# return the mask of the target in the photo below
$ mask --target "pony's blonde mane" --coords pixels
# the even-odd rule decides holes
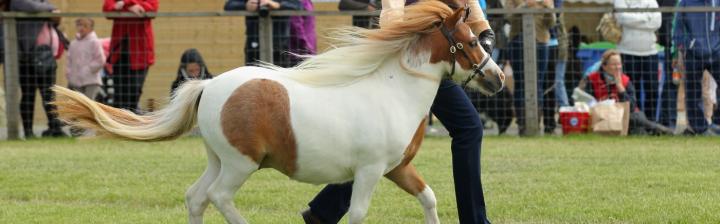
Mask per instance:
[[[278,71],[287,77],[303,83],[319,86],[340,85],[353,82],[374,73],[387,59],[410,49],[415,46],[422,35],[431,33],[438,29],[437,24],[454,13],[444,2],[433,0],[428,0],[406,7],[403,18],[390,22],[379,29],[366,29],[355,27],[344,27],[337,30],[329,37],[335,44],[333,48],[323,53],[312,56],[307,56],[303,62],[292,68],[284,68],[265,63],[261,64],[263,67]],[[403,69],[408,70],[407,66],[401,58],[400,65]],[[417,72],[407,71],[417,76]]]

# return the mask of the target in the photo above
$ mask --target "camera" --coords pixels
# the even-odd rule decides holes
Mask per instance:
[[[604,73],[605,78],[608,85],[616,84],[618,80],[616,80],[614,76],[606,73]]]
[[[268,16],[269,15],[269,11],[270,11],[267,5],[261,5],[258,9],[259,16],[264,17]]]

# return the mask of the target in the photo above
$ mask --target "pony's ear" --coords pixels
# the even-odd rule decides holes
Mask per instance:
[[[446,22],[446,26],[452,29],[453,28],[457,25],[458,22],[460,22],[464,20],[463,18],[465,13],[465,9],[466,8],[463,7],[459,8],[450,16],[445,20]]]
[[[462,20],[463,23],[465,23],[469,17],[470,15],[471,9],[466,3],[465,7],[466,9],[463,16],[464,16]]]

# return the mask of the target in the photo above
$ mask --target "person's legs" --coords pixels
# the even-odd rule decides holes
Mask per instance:
[[[643,131],[641,132],[650,131],[653,133],[664,134],[672,134],[673,130],[658,123],[652,121],[647,118],[644,113],[640,111],[637,111],[630,113],[630,133],[632,133],[636,130],[640,129]]]
[[[31,69],[29,66],[21,64],[20,69],[20,73],[19,77],[21,93],[20,107],[20,111],[21,117],[24,133],[26,138],[34,137],[33,129],[34,109],[35,96],[37,87],[37,81],[33,74],[31,74]]]
[[[672,21],[674,16],[673,13],[663,13],[662,18],[663,22],[661,27],[658,31],[658,43],[664,46],[663,75],[663,89],[661,94],[659,123],[673,129],[676,127],[677,113],[677,93],[678,85],[672,82],[672,74],[673,70],[672,65],[671,44],[672,38],[671,33]]]
[[[686,113],[689,127],[697,134],[702,133],[707,129],[708,125],[703,112],[702,89],[701,82],[704,68],[702,59],[695,58],[690,55],[688,55],[685,62],[686,68],[685,92],[686,96]]]
[[[674,130],[676,126],[677,114],[677,94],[678,84],[673,83],[672,79],[672,70],[664,73],[663,81],[662,86],[662,90],[659,105],[660,103],[660,113],[658,122]]]
[[[559,107],[560,106],[569,106],[569,102],[565,85],[565,74],[567,65],[567,61],[559,59],[555,65],[555,70],[554,87],[555,99]]]
[[[622,54],[621,55],[623,66],[623,72],[630,77],[631,82],[636,90],[636,97],[638,106],[644,113],[646,108],[645,105],[645,97],[644,80],[641,63],[641,58],[632,55]]]
[[[524,81],[523,48],[522,39],[519,37],[517,37],[510,42],[507,52],[513,72],[514,87],[513,94],[513,102],[515,111],[516,121],[519,129],[519,133],[524,133],[525,122],[524,101],[525,97],[524,92]]]
[[[62,136],[61,126],[61,122],[59,121],[55,112],[56,106],[50,103],[54,98],[54,92],[50,88],[55,84],[56,80],[55,74],[55,70],[53,70],[52,74],[43,74],[39,75],[40,77],[38,86],[40,93],[42,97],[42,102],[48,122],[48,126],[47,133],[45,132],[42,134],[53,136]]]
[[[640,58],[641,71],[643,80],[643,82],[645,93],[645,103],[646,107],[644,111],[646,115],[648,120],[653,121],[658,121],[659,102],[660,92],[660,85],[658,77],[659,72],[658,69],[658,63],[659,63],[657,54],[655,55],[637,57]]]
[[[352,192],[353,181],[341,184],[329,184],[318,193],[308,205],[313,216],[323,223],[338,223],[345,213],[349,210]]]
[[[125,73],[120,73],[117,69],[116,72],[112,77],[114,86],[114,106],[118,108],[132,110],[133,108],[129,106],[132,105],[128,102],[130,101],[129,97],[130,93],[129,86],[130,81],[128,77],[127,71],[122,71]],[[115,67],[121,67],[120,65]]]
[[[455,186],[455,192],[460,223],[489,223],[486,216],[486,211],[480,173],[480,150],[483,133],[483,126],[475,109],[467,96],[461,88],[453,82],[448,80],[442,81],[431,110],[441,122],[448,131],[452,139],[452,145],[453,175]]]
[[[113,76],[113,80],[115,85],[115,91],[116,107],[129,110],[137,113],[140,96],[141,96],[145,78],[147,73],[147,69],[143,70],[136,70],[124,69],[124,73],[118,74]]]
[[[554,97],[546,97],[544,93],[553,83],[549,70],[554,69],[554,64],[552,64],[552,68],[550,68],[550,49],[547,44],[537,43],[537,71],[538,105],[542,114],[544,128],[544,132],[551,134],[556,126],[555,115],[555,102]]]
[[[141,70],[130,70],[128,74],[128,87],[127,85],[128,91],[128,95],[127,99],[129,100],[126,106],[136,113],[139,113],[139,103],[143,88],[145,79],[147,74],[148,69],[143,69]]]
[[[132,110],[137,106],[132,106],[131,99],[131,92],[132,79],[130,76],[130,64],[129,53],[127,49],[127,39],[121,41],[120,51],[120,55],[118,60],[113,66],[113,73],[111,77],[113,81],[114,89],[114,106],[123,109]]]

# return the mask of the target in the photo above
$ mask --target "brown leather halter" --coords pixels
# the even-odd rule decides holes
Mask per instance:
[[[462,43],[456,41],[453,35],[457,30],[457,28],[450,30],[444,25],[444,22],[440,22],[440,30],[450,45],[450,51],[452,55],[451,63],[452,67],[450,74],[447,75],[447,77],[452,77],[455,72],[455,66],[457,58],[456,52],[459,50],[462,54],[461,55],[467,60],[472,63],[472,67],[473,71],[471,75],[461,84],[463,88],[474,78],[478,75],[484,78],[485,74],[481,71],[487,64],[490,58],[491,57],[487,56],[479,63],[473,63],[465,49]],[[477,36],[470,43],[471,46],[475,46],[480,47]],[[466,14],[469,14],[469,8],[466,12]]]

